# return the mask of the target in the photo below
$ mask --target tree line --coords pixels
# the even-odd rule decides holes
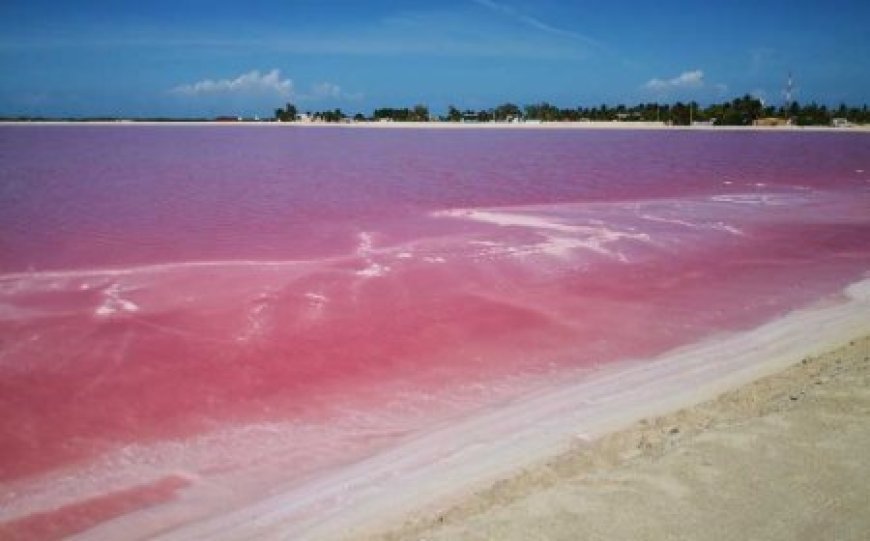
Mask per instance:
[[[492,108],[474,110],[470,109],[462,110],[452,105],[448,107],[446,114],[439,116],[432,115],[426,105],[421,104],[408,108],[377,107],[369,117],[359,112],[351,117],[339,109],[304,113],[304,118],[325,122],[367,121],[422,122],[432,121],[453,122],[486,122],[535,121],[547,122],[582,121],[660,122],[673,125],[687,125],[698,122],[727,126],[751,125],[763,119],[785,121],[801,126],[829,125],[837,118],[855,124],[870,124],[870,110],[866,104],[860,107],[841,105],[832,108],[812,102],[807,104],[793,102],[786,106],[777,107],[764,104],[761,100],[746,95],[729,101],[702,106],[695,102],[657,103],[642,103],[632,106],[623,105],[609,106],[605,104],[589,107],[563,108],[544,102],[520,106],[513,103],[505,103]],[[294,121],[301,117],[296,105],[288,104],[283,108],[275,109],[275,120]]]

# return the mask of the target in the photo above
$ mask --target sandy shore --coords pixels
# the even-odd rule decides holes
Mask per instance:
[[[725,393],[715,399],[662,416],[646,418],[625,429],[590,443],[578,442],[573,449],[506,477],[489,487],[437,511],[414,515],[366,540],[563,540],[586,539],[865,539],[870,529],[870,462],[867,458],[870,447],[870,336],[864,336],[820,356],[807,357],[786,370]]]
[[[119,120],[117,121],[0,121],[0,126],[38,126],[42,125],[73,126],[182,126],[245,127],[257,126],[285,129],[289,128],[338,129],[418,129],[471,130],[652,130],[687,131],[787,132],[870,133],[870,125],[857,125],[846,127],[816,126],[670,126],[660,122],[623,122],[615,121],[512,123],[502,122],[465,123],[453,122],[359,122],[341,123],[301,122],[285,123],[277,122],[191,121],[139,121]]]
[[[720,126],[698,125],[689,126],[669,125],[659,122],[590,121],[586,122],[565,121],[567,122],[531,122],[523,123],[491,122],[471,123],[447,122],[364,122],[340,124],[336,123],[308,123],[278,124],[300,127],[320,128],[325,127],[354,128],[401,129],[433,129],[528,130],[658,130],[679,131],[710,131],[795,132],[829,132],[833,133],[870,132],[870,125],[858,125],[846,127],[818,126]]]
[[[796,527],[792,516],[847,528],[856,499],[869,496],[852,482],[867,479],[863,458],[868,442],[866,391],[845,379],[848,374],[858,373],[869,346],[866,338],[850,347],[781,375],[774,376],[808,356],[821,355],[870,333],[870,279],[846,287],[841,296],[790,314],[751,330],[716,337],[646,360],[609,367],[462,420],[435,427],[371,458],[335,470],[307,483],[222,515],[166,532],[160,539],[575,539],[580,529],[600,538],[664,537],[709,538],[704,521],[720,521],[723,539],[745,531],[781,538],[793,538],[761,520],[777,511],[783,528]],[[80,539],[124,538],[147,525],[147,515],[112,521],[83,534]],[[825,396],[835,401],[817,411],[817,424],[806,427],[787,412],[824,402]],[[779,509],[784,497],[795,512]]]

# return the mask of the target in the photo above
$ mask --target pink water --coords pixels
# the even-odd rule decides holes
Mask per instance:
[[[299,129],[283,127],[117,126],[18,126],[0,128],[0,469],[0,533],[20,538],[66,535],[139,508],[165,508],[164,528],[215,513],[315,477],[443,423],[604,364],[646,358],[719,333],[750,328],[835,294],[870,270],[870,135],[822,133]],[[206,486],[211,498],[178,510],[178,500]]]

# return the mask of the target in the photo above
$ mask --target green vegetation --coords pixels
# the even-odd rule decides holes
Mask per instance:
[[[292,103],[288,103],[284,109],[279,108],[275,110],[275,119],[281,121],[285,122],[290,121],[295,121],[297,117],[298,113],[297,108]]]
[[[437,118],[443,122],[507,122],[519,120],[548,122],[579,121],[660,122],[673,125],[687,125],[698,122],[724,126],[744,126],[759,123],[789,123],[800,126],[831,125],[836,118],[852,124],[870,124],[870,110],[867,105],[860,107],[849,107],[842,103],[837,109],[814,103],[803,105],[793,102],[788,108],[767,106],[757,99],[747,95],[731,101],[702,106],[695,102],[670,104],[644,103],[632,106],[621,105],[613,106],[606,105],[571,108],[561,108],[545,102],[521,106],[511,103],[505,103],[493,108],[462,111],[453,105],[449,106],[446,114]],[[409,108],[377,108],[368,118],[359,112],[352,118],[356,121],[426,122],[433,119],[427,106],[422,104]],[[308,113],[301,117],[314,121],[333,122],[347,121],[348,117],[337,109],[333,111]],[[294,105],[288,103],[285,108],[275,110],[275,120],[292,121],[300,118]]]
[[[403,122],[407,121],[426,122],[430,120],[429,108],[425,105],[417,105],[410,109],[406,108],[383,108],[375,110],[371,118],[374,120],[386,120]]]
[[[535,103],[522,106],[512,103],[504,103],[495,107],[476,110],[462,110],[451,104],[444,115],[434,116],[426,104],[400,108],[387,107],[375,109],[370,116],[362,113],[346,114],[340,109],[301,112],[292,102],[275,109],[273,119],[227,115],[208,118],[150,117],[121,118],[117,117],[76,117],[0,116],[0,121],[36,121],[103,122],[121,121],[176,122],[202,122],[207,121],[240,122],[276,121],[291,122],[303,120],[329,123],[375,121],[408,122],[503,122],[526,121],[544,122],[585,121],[612,122],[656,122],[678,126],[699,123],[721,126],[736,126],[786,124],[801,126],[824,126],[850,124],[863,125],[870,124],[870,109],[866,104],[859,107],[842,104],[834,108],[812,102],[804,105],[794,102],[787,107],[766,106],[758,99],[746,95],[730,101],[702,106],[695,102],[657,103],[642,103],[634,106],[618,105],[581,106],[574,108],[561,108],[546,102]]]

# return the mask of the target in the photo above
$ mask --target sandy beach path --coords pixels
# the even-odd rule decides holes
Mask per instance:
[[[870,447],[870,337],[864,337],[823,355],[804,359],[789,369],[724,394],[715,399],[668,415],[643,420],[593,443],[578,443],[572,450],[501,481],[438,512],[411,517],[393,529],[370,536],[368,540],[424,540],[729,539],[866,539],[870,528],[870,462],[867,458]]]

